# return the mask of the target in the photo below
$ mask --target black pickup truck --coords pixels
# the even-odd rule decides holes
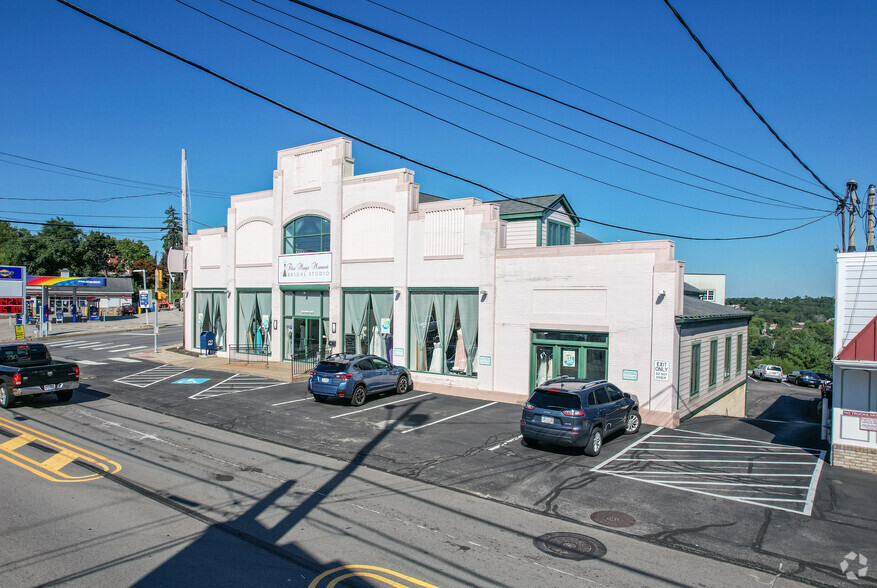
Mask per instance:
[[[23,396],[37,396],[53,392],[61,402],[70,400],[74,391],[79,385],[80,371],[77,363],[53,361],[48,350],[44,344],[33,343],[29,344],[18,344],[0,345],[0,408],[10,408],[17,398]]]

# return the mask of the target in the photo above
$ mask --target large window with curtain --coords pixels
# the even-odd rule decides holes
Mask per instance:
[[[237,334],[236,343],[238,351],[259,354],[270,354],[271,336],[271,293],[269,289],[262,291],[238,291],[237,318]]]
[[[477,376],[478,328],[478,291],[431,291],[411,293],[409,306],[410,322],[409,368],[415,371],[467,376]]]
[[[284,235],[283,254],[292,254],[330,251],[330,221],[322,217],[310,215],[297,218],[286,225],[284,229]]]
[[[375,291],[344,291],[344,330],[343,349],[345,353],[362,353],[376,355],[393,362],[393,291]]]
[[[195,323],[195,347],[200,349],[200,332],[214,332],[216,349],[225,350],[226,329],[227,321],[226,317],[227,297],[227,291],[194,291]]]
[[[283,329],[284,337],[283,348],[284,358],[289,360],[308,361],[325,357],[328,338],[329,326],[328,322],[329,304],[328,291],[283,291]]]

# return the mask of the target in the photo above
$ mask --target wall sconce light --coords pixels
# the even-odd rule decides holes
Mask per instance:
[[[486,290],[481,290],[480,293],[481,300],[482,302],[486,300],[488,294]]]
[[[395,288],[394,291],[394,299],[397,300],[398,300],[401,294],[401,290],[397,288]]]

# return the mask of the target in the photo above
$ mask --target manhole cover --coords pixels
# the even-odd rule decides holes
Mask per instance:
[[[534,545],[541,551],[557,557],[574,560],[597,559],[603,557],[607,552],[605,545],[595,539],[584,535],[572,533],[549,533],[534,539]]]
[[[235,480],[234,479],[234,477],[230,475],[224,474],[214,474],[214,479],[218,481],[226,482]]]
[[[590,515],[591,520],[601,525],[616,528],[630,527],[636,523],[635,518],[625,513],[617,511],[608,510],[606,511],[599,511],[595,512]]]

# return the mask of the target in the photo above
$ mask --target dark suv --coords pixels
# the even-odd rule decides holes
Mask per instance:
[[[365,402],[367,395],[379,392],[394,390],[400,395],[408,391],[411,380],[410,372],[404,367],[392,365],[385,359],[372,355],[348,355],[336,354],[328,357],[320,362],[310,373],[308,384],[308,392],[312,394],[317,401],[324,401],[330,398],[347,399],[352,406],[360,406]]]
[[[528,401],[524,404],[520,427],[524,443],[530,445],[542,442],[569,447],[584,447],[585,455],[594,456],[599,455],[605,434],[620,430],[628,434],[638,433],[641,423],[638,400],[635,396],[625,393],[606,380],[559,378],[547,381],[535,389]]]

